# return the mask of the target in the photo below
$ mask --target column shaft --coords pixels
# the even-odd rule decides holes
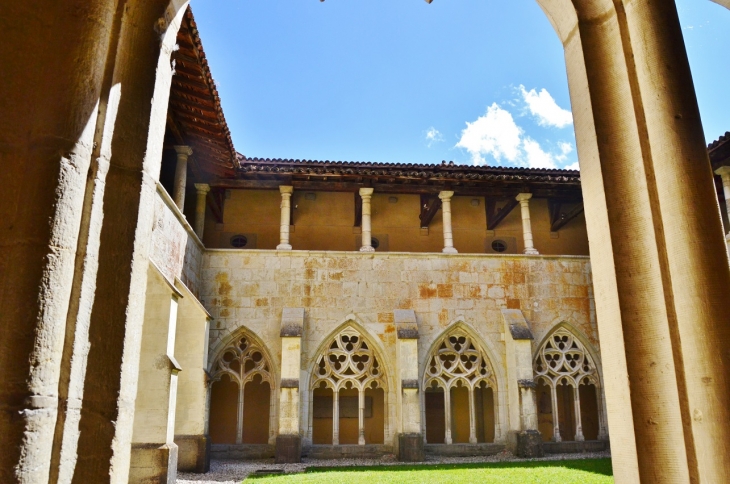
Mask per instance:
[[[282,197],[282,201],[280,206],[281,210],[280,237],[280,243],[277,247],[277,250],[292,250],[292,246],[290,244],[290,227],[291,205],[291,198],[293,191],[293,186],[280,186],[280,192]]]
[[[174,147],[177,154],[177,161],[174,180],[173,199],[178,208],[182,211],[184,208],[186,185],[187,185],[187,165],[189,156],[193,153],[192,149],[188,146],[178,145]]]
[[[579,386],[572,388],[574,395],[574,410],[576,426],[575,441],[584,441],[585,439],[582,431],[582,427],[581,410],[580,403]]]
[[[446,388],[444,391],[444,397],[445,419],[445,444],[452,444],[452,421],[451,408],[450,389]]]
[[[365,398],[365,390],[359,390],[358,393],[358,445],[365,445],[364,424]]]
[[[561,442],[562,440],[560,433],[559,424],[559,414],[557,398],[557,389],[555,384],[551,384],[551,399],[552,407],[553,429],[553,442]]]
[[[730,166],[722,166],[714,172],[721,176],[727,214],[729,223],[730,223]],[[730,238],[730,226],[725,228],[726,229],[727,237],[725,238]]]
[[[362,198],[362,216],[361,227],[362,245],[360,249],[361,252],[372,252],[375,250],[372,246],[371,209],[371,199],[373,192],[373,188],[360,188],[359,193]]]
[[[469,429],[470,434],[469,437],[469,443],[473,444],[477,443],[476,430],[476,416],[475,412],[474,391],[472,388],[468,388],[469,408],[469,420],[470,424]]]
[[[523,229],[524,250],[523,252],[528,255],[537,255],[540,253],[534,248],[533,237],[531,227],[531,220],[529,206],[529,201],[532,196],[532,193],[521,193],[515,198],[520,202],[522,223]]]
[[[205,223],[206,205],[207,195],[210,190],[210,186],[206,184],[195,184],[197,195],[196,204],[195,227],[195,233],[202,242],[204,233]]]
[[[451,216],[451,199],[454,193],[453,191],[443,191],[438,194],[442,202],[442,214],[443,226],[444,244],[443,253],[457,253],[457,251],[454,247],[453,242],[452,221]]]
[[[244,401],[244,388],[245,386],[242,382],[239,386],[239,390],[237,412],[236,443],[241,445],[243,434],[243,423]]]
[[[339,392],[335,389],[333,392],[333,432],[332,445],[339,445]]]

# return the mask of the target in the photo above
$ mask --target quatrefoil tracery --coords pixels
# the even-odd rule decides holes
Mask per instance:
[[[257,375],[261,375],[262,379],[272,385],[272,380],[270,372],[270,366],[261,348],[244,336],[237,339],[224,349],[222,353],[217,359],[213,369],[214,374],[212,380],[217,381],[224,375],[228,375],[241,386],[250,381]]]
[[[429,358],[425,376],[425,387],[438,386],[446,389],[461,385],[471,388],[476,388],[483,382],[489,387],[494,387],[493,372],[488,359],[467,334],[460,331],[456,331],[444,337],[436,349]]]
[[[336,391],[342,388],[355,388],[361,390],[368,388],[385,388],[385,381],[382,369],[378,360],[374,353],[362,336],[355,329],[349,328],[336,335],[324,354],[318,358],[314,373],[313,388],[323,383]]]
[[[534,361],[534,371],[538,378],[542,378],[553,384],[568,384],[575,387],[581,384],[597,384],[597,377],[596,366],[585,348],[575,336],[568,331],[561,328],[554,333],[542,346]]]

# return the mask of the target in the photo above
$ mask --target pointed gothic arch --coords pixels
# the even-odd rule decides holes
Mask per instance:
[[[381,345],[354,316],[350,315],[322,341],[314,355],[312,369],[309,376],[309,417],[308,436],[314,444],[330,444],[335,445],[350,443],[361,445],[369,443],[383,443],[390,438],[390,409],[388,403],[388,393],[393,387]]]
[[[550,331],[539,345],[533,360],[533,369],[538,387],[537,391],[538,423],[543,434],[554,441],[568,440],[571,435],[576,442],[586,440],[583,422],[590,422],[589,439],[607,439],[606,420],[604,409],[600,361],[587,339],[573,326],[566,322],[561,322]],[[546,415],[550,415],[550,430],[546,425]]]
[[[275,407],[277,402],[275,389],[277,378],[270,354],[263,342],[245,327],[241,327],[222,342],[218,347],[209,369],[210,379],[210,405],[209,424],[212,443],[260,444],[273,443],[276,433]],[[231,423],[235,422],[235,432]],[[268,418],[260,419],[267,414]]]
[[[422,424],[425,428],[424,437],[427,443],[444,442],[449,445],[455,441],[474,443],[501,440],[501,395],[499,391],[501,379],[497,368],[492,364],[494,360],[481,337],[461,319],[457,319],[444,330],[435,340],[428,352],[424,363],[422,383]],[[456,411],[459,406],[465,406],[464,411]],[[468,421],[464,418],[468,415]]]

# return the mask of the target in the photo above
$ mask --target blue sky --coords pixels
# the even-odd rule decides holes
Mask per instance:
[[[415,163],[453,162],[510,166],[573,167],[577,160],[562,46],[535,0],[435,0],[430,6],[422,0],[192,0],[192,8],[237,150],[250,157]],[[677,1],[708,142],[730,129],[730,11],[706,0],[681,0]]]

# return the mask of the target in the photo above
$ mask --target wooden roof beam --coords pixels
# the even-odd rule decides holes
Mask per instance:
[[[441,207],[442,203],[441,199],[436,196],[428,195],[421,195],[421,208],[419,217],[420,221],[420,228],[428,228],[436,213]]]
[[[567,212],[561,210],[563,204],[554,202],[549,204],[551,223],[551,232],[557,232],[568,223],[579,215],[584,211],[584,206],[582,202],[577,205]]]
[[[497,203],[500,199],[485,197],[485,205],[487,225],[487,230],[495,230],[496,228],[519,203],[514,197],[507,199],[507,203],[501,207],[497,207]]]

